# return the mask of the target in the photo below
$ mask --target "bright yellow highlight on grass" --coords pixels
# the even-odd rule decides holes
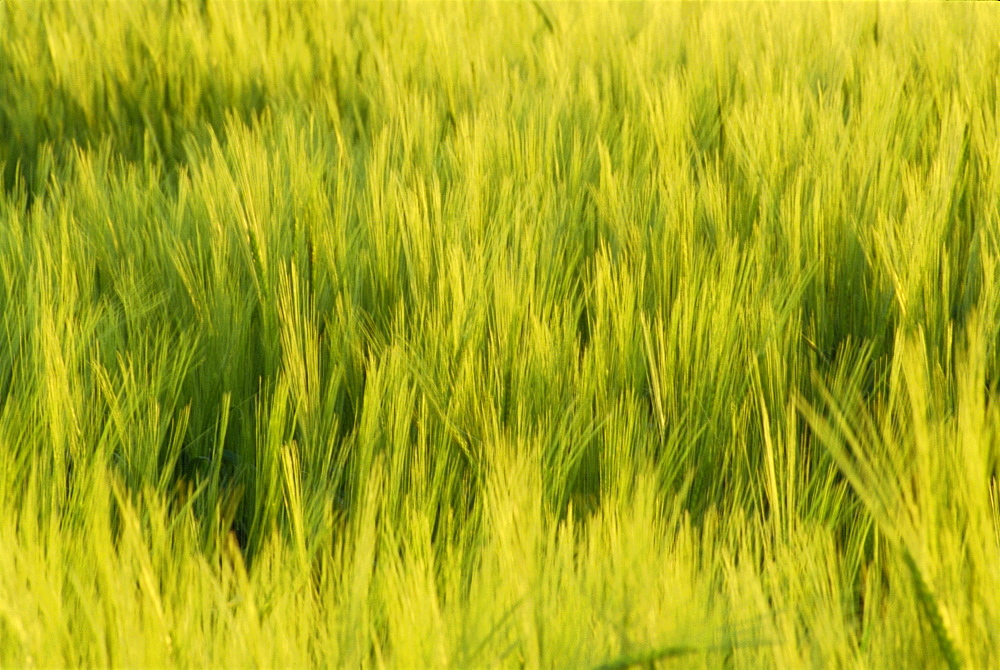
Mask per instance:
[[[1000,335],[1000,15],[983,4],[387,3],[190,0],[79,3],[3,0],[0,16],[0,667],[797,668],[1000,667]]]

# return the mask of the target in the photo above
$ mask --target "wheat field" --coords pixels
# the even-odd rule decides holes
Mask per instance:
[[[499,3],[3,0],[0,11],[0,667],[745,668],[983,668],[1000,666],[1000,191],[1000,15],[987,3]]]

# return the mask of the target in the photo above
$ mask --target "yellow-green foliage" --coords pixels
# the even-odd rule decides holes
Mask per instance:
[[[1000,128],[1000,15],[978,4],[371,3],[192,0],[81,3],[4,0],[0,8],[0,667],[363,667],[995,667],[1000,665],[1000,403]]]

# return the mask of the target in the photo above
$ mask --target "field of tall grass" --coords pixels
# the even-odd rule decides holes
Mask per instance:
[[[1000,665],[1000,483],[1000,14],[981,4],[425,3],[3,0],[0,20],[0,667],[62,667],[986,668]]]

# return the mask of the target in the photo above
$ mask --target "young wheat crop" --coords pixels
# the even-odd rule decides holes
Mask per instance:
[[[993,667],[1000,664],[1000,532],[996,485],[1000,449],[1000,264],[1000,14],[974,4],[428,3],[4,0],[0,7],[0,667],[928,667]]]

